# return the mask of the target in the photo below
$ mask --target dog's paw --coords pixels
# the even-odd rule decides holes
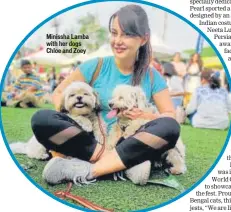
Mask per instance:
[[[86,125],[83,125],[81,126],[84,131],[88,132],[92,132],[93,130],[92,125],[90,124]]]
[[[147,121],[146,120],[138,119],[137,120],[133,120],[131,124],[128,126],[127,127],[124,132],[123,135],[123,136],[125,139],[135,134],[140,127],[144,125]]]
[[[49,158],[51,156],[49,154],[45,153],[43,154],[42,154],[40,159],[43,160],[45,160]]]
[[[125,138],[126,140],[129,136],[129,134],[125,133],[123,133],[124,140]]]
[[[50,157],[49,154],[44,152],[45,153],[39,153],[33,152],[31,153],[27,153],[27,155],[29,158],[33,158],[39,160],[45,160],[49,158]]]
[[[85,131],[87,132],[91,132],[93,131],[93,127],[92,124],[89,119],[88,119],[84,117],[80,116],[78,117],[77,117],[74,119],[77,124]]]
[[[183,174],[185,173],[187,169],[186,166],[174,166],[169,168],[169,172],[174,175],[178,175]]]
[[[128,127],[123,134],[123,137],[126,139],[131,136],[135,134],[135,133],[137,131],[132,128],[130,128]]]

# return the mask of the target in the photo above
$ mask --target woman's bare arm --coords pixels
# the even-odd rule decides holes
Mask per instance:
[[[159,116],[165,116],[175,118],[175,111],[172,100],[171,99],[170,94],[168,89],[165,89],[153,95],[153,99],[158,110],[160,114]]]
[[[75,70],[77,71],[72,72],[66,79],[62,81],[54,91],[52,96],[52,100],[56,110],[59,111],[60,111],[61,101],[62,97],[62,93],[68,85],[75,81],[81,81],[85,82],[85,80],[83,76],[79,70]]]

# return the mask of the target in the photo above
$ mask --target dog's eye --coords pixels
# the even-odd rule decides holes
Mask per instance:
[[[88,93],[84,93],[84,95],[88,96],[89,94]]]
[[[119,100],[123,100],[123,97],[119,97]]]
[[[74,97],[76,95],[74,94],[70,94],[69,97]]]

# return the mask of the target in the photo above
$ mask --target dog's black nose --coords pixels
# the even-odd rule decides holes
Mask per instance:
[[[112,108],[114,104],[113,103],[109,103],[109,107]]]
[[[77,100],[81,101],[82,100],[82,96],[77,96]]]

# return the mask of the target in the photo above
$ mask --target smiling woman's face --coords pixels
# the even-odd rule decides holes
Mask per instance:
[[[120,26],[118,17],[115,17],[112,23],[111,30],[111,36],[110,41],[112,50],[116,58],[121,59],[135,59],[136,57],[137,52],[140,47],[140,46],[145,44],[145,39],[138,36],[133,36],[129,35],[122,31],[121,27]]]

